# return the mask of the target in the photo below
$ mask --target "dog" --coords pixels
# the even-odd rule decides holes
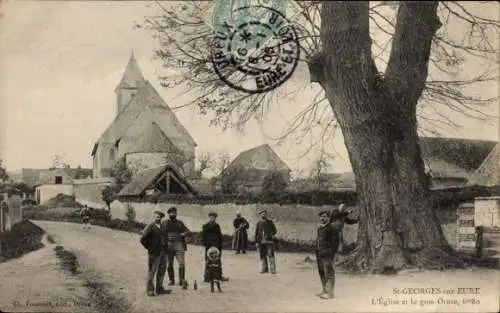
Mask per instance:
[[[222,269],[220,257],[220,251],[215,247],[210,247],[207,251],[207,273],[208,279],[210,283],[210,289],[213,294],[214,290],[214,285],[217,286],[218,292],[222,292],[220,282],[222,279]]]

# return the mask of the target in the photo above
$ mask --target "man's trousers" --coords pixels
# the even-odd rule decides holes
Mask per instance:
[[[177,260],[179,269],[179,283],[182,283],[185,279],[185,253],[184,249],[177,249],[173,250],[168,250],[167,254],[168,270],[168,274],[171,285],[173,283],[175,279],[174,264],[174,258]]]
[[[165,275],[167,265],[166,260],[166,250],[159,250],[157,251],[152,251],[148,253],[148,266],[147,289],[149,291],[154,291],[155,289],[153,281],[156,274],[156,289],[163,287],[163,282]]]
[[[333,293],[335,282],[335,274],[333,264],[334,260],[334,256],[330,257],[324,257],[320,256],[316,253],[317,264],[318,268],[318,272],[321,280],[323,291],[330,294],[334,294]]]
[[[259,245],[259,254],[261,262],[261,272],[266,273],[264,272],[269,272],[269,267],[271,271],[271,273],[276,273],[275,251],[275,248],[274,243],[262,243],[260,244]]]

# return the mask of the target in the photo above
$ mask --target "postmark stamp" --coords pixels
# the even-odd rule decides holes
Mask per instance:
[[[222,81],[234,89],[249,93],[263,93],[277,88],[290,78],[298,64],[300,53],[297,31],[292,22],[282,13],[286,11],[286,1],[259,0],[249,5],[248,1],[222,1],[215,5],[211,14],[211,25],[213,29],[213,36],[210,49],[213,68]]]

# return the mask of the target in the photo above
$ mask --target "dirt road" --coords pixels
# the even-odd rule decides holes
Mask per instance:
[[[35,223],[52,235],[58,245],[62,245],[68,250],[75,252],[78,257],[83,276],[91,280],[96,279],[106,283],[109,296],[118,301],[123,301],[131,312],[229,312],[350,312],[354,311],[373,312],[399,311],[430,312],[440,311],[453,312],[494,312],[498,310],[498,272],[493,270],[475,269],[441,272],[408,272],[395,276],[352,276],[337,272],[335,300],[320,300],[313,295],[319,291],[319,281],[314,263],[304,263],[305,254],[278,253],[278,274],[274,276],[259,274],[257,255],[254,251],[245,255],[235,255],[228,251],[223,252],[224,275],[230,277],[230,281],[223,284],[224,293],[210,293],[208,285],[202,282],[203,256],[203,248],[189,245],[187,253],[187,279],[191,285],[188,291],[175,286],[172,294],[151,298],[145,296],[146,253],[140,245],[138,235],[95,226],[89,231],[84,231],[78,224],[41,221]],[[439,288],[440,294],[431,295],[413,294],[401,294],[414,287],[431,288]],[[478,294],[460,294],[458,288],[478,288]],[[192,284],[196,279],[199,287],[197,291],[192,290]],[[393,288],[398,288],[399,295],[394,294]],[[3,279],[3,267],[0,263],[0,271]],[[444,290],[448,290],[454,294],[444,294]]]

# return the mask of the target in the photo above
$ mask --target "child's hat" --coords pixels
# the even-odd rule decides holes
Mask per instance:
[[[207,251],[207,256],[210,256],[212,254],[217,254],[218,257],[220,254],[219,249],[216,249],[218,248],[211,246],[213,247],[210,247]]]

